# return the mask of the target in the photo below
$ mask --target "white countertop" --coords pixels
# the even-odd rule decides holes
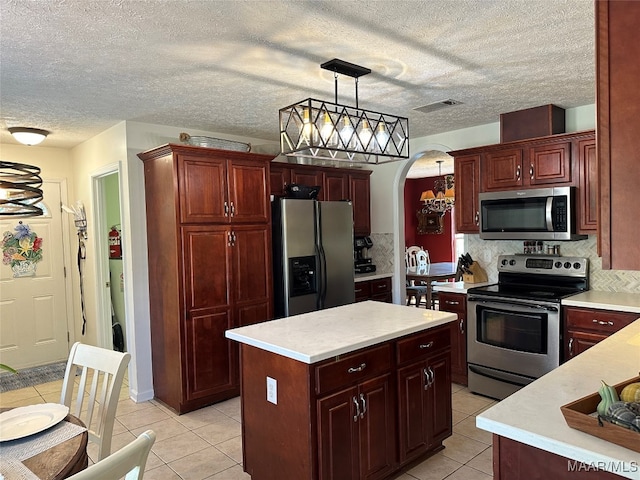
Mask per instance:
[[[562,305],[567,306],[573,306],[598,309],[602,309],[619,311],[636,313],[640,314],[640,293],[609,292],[591,290],[566,298],[562,300]]]
[[[456,320],[458,315],[449,313],[374,301],[361,302],[256,324],[229,330],[225,334],[227,338],[310,364],[353,351],[421,331]]]
[[[505,399],[476,417],[476,424],[480,428],[531,446],[584,463],[586,467],[595,466],[615,473],[620,476],[640,480],[640,453],[616,445],[580,431],[568,427],[559,407],[598,391],[602,380],[611,385],[617,384],[634,377],[640,372],[640,320],[630,325]]]
[[[471,283],[460,281],[456,282],[433,282],[432,285],[433,291],[438,292],[459,293],[466,294],[469,288],[484,286],[492,284],[491,282]]]
[[[385,278],[391,277],[394,275],[391,273],[385,273],[371,272],[373,273],[369,273],[355,274],[355,283],[359,282],[364,281],[380,279]]]

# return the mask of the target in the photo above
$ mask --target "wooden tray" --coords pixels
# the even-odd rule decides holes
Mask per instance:
[[[634,431],[605,421],[600,424],[597,415],[592,415],[596,410],[597,406],[601,399],[600,395],[597,392],[565,405],[561,406],[561,410],[565,418],[566,422],[570,427],[600,438],[610,442],[640,453],[640,433]],[[640,376],[622,382],[614,386],[619,395],[625,386],[631,383],[635,383],[640,382]]]

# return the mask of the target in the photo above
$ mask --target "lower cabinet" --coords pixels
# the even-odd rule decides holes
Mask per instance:
[[[450,352],[448,337],[450,332],[446,329],[416,337],[407,339],[405,345],[399,345],[398,358],[405,363],[414,360],[414,362],[398,370],[399,426],[399,454],[401,463],[410,461],[427,452],[440,447],[443,440],[452,434],[451,397]],[[402,348],[413,352],[400,352]]]
[[[391,277],[384,278],[371,280],[363,280],[355,282],[355,302],[370,300],[380,301],[388,303],[392,303],[392,294]]]
[[[439,292],[438,294],[440,310],[458,314],[458,322],[451,325],[451,369],[452,381],[459,384],[467,385],[468,381],[467,364],[467,342],[466,327],[467,321],[466,298],[466,294],[459,293]]]
[[[564,326],[564,360],[566,361],[579,354],[635,321],[638,317],[637,313],[624,312],[576,307],[563,307]]]
[[[318,400],[318,444],[320,453],[319,464],[319,478],[335,480],[342,479],[381,479],[388,475],[395,468],[395,403],[393,397],[393,381],[390,373],[364,382],[354,387],[341,391]]]
[[[308,479],[325,480],[381,480],[393,478],[401,468],[442,448],[442,441],[451,435],[450,323],[313,364],[308,364],[246,345],[241,346],[243,430],[244,470],[255,480]],[[277,380],[277,398],[265,401],[266,391],[265,380],[269,377]]]

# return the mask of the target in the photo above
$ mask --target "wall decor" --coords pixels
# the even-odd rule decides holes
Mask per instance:
[[[36,273],[36,264],[42,260],[43,256],[42,245],[43,241],[29,226],[20,221],[14,229],[15,234],[9,231],[4,232],[2,240],[3,264],[11,267],[14,278],[27,277],[33,277]]]
[[[417,232],[419,235],[430,234],[442,234],[444,230],[444,224],[442,215],[438,213],[426,213],[424,208],[416,212],[418,220]]]

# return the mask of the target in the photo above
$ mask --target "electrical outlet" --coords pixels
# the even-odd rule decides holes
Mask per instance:
[[[277,405],[277,382],[276,380],[272,378],[267,376],[266,378],[267,390],[267,401]]]

